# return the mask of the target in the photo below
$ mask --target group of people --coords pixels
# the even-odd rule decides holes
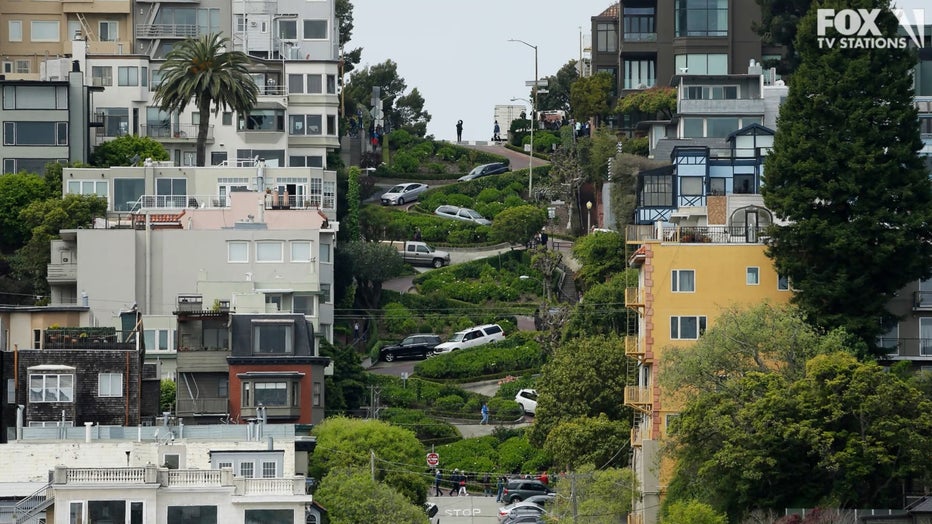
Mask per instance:
[[[493,127],[493,133],[492,140],[499,143],[502,139],[500,133],[501,129],[499,123],[495,119]],[[463,120],[459,119],[456,124],[456,128],[457,142],[462,142]]]
[[[477,481],[482,487],[484,496],[496,495],[496,502],[505,502],[503,497],[504,489],[509,479],[503,475],[498,477],[493,493],[492,478],[491,473],[483,473],[480,479],[476,474],[454,469],[446,480],[441,469],[437,468],[434,474],[434,496],[444,496],[444,481],[450,485],[447,496],[468,496],[467,483],[471,481]],[[549,484],[549,474],[545,471],[536,477],[545,485]],[[525,478],[533,478],[530,474]]]
[[[448,479],[451,486],[448,495],[451,496],[463,495],[464,496],[468,495],[466,486],[467,482],[467,477],[465,473],[455,468]],[[443,496],[442,484],[444,480],[441,469],[437,468],[435,472],[435,480],[434,484],[435,490],[434,496]]]

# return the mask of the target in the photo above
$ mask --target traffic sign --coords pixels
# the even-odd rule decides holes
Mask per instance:
[[[439,465],[440,458],[438,453],[430,452],[426,456],[427,465],[433,467]]]

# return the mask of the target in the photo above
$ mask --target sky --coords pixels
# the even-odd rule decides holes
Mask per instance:
[[[398,72],[410,90],[416,86],[425,100],[425,109],[432,116],[427,132],[438,139],[455,140],[457,120],[463,119],[463,140],[489,140],[492,135],[495,105],[526,104],[521,101],[511,103],[511,97],[530,98],[530,89],[524,82],[534,80],[535,53],[532,47],[508,39],[519,39],[537,47],[537,64],[539,77],[553,76],[568,61],[580,59],[581,35],[588,46],[592,17],[614,4],[613,0],[353,0],[354,31],[346,49],[363,48],[361,67],[378,64],[390,58],[398,65]],[[932,23],[932,10],[925,6],[929,0],[897,0],[895,4],[905,9],[926,7],[928,23]]]

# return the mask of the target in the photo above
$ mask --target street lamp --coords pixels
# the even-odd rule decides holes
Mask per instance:
[[[586,203],[587,213],[587,233],[590,231],[591,227],[591,210],[593,205],[591,201],[587,201]]]
[[[530,141],[529,164],[529,175],[528,198],[533,200],[533,156],[534,120],[533,116],[535,109],[535,105],[533,101],[522,98],[512,98],[511,101],[521,100],[527,102],[531,105],[531,120]]]
[[[530,102],[531,106],[531,140],[530,144],[531,148],[529,162],[532,166],[533,154],[533,133],[535,125],[535,115],[537,107],[538,81],[539,77],[538,72],[538,47],[520,39],[509,39],[508,42],[514,42],[521,43],[533,49],[534,53],[535,68],[534,79],[532,89],[532,96],[533,102]],[[529,167],[529,193],[528,198],[533,200],[532,175],[532,167]]]

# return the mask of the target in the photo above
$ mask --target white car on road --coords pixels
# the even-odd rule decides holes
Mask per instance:
[[[421,193],[427,190],[429,186],[422,183],[407,183],[405,184],[398,184],[390,189],[385,193],[381,195],[380,200],[382,205],[401,205],[416,201]]]
[[[486,344],[499,341],[504,339],[504,334],[502,328],[497,324],[488,324],[470,328],[454,333],[449,341],[442,343],[434,348],[434,353],[444,353],[461,349],[480,346]]]
[[[515,400],[522,408],[525,413],[535,414],[537,403],[537,392],[533,389],[521,389],[516,395]]]

